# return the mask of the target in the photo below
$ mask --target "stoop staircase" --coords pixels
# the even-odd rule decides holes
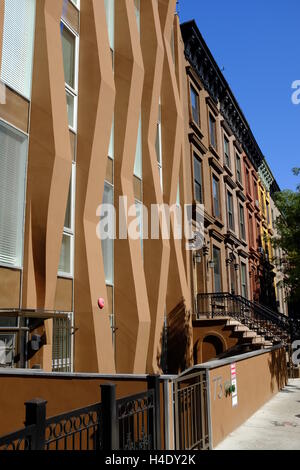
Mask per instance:
[[[216,293],[212,294],[198,294],[197,298],[198,310],[198,319],[203,319],[207,318],[214,319],[227,319],[226,326],[230,327],[235,333],[239,333],[246,342],[254,348],[267,348],[279,344],[288,347],[295,338],[300,338],[300,322],[292,319],[284,315],[274,312],[268,308],[243,297],[227,293]]]

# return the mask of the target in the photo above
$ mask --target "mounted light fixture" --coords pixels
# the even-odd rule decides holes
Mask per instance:
[[[196,264],[200,264],[202,262],[202,258],[200,252],[198,251],[196,252],[194,252],[193,257],[194,263]]]
[[[214,269],[215,268],[215,264],[214,260],[210,260],[209,262],[208,260],[208,268],[210,269]]]

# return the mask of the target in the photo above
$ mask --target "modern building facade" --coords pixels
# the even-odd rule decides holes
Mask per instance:
[[[244,116],[194,22],[179,26],[175,0],[0,0],[0,75],[1,79],[0,132],[0,364],[5,367],[41,368],[45,370],[112,373],[141,373],[184,369],[193,364],[195,343],[193,317],[199,314],[198,294],[228,293],[261,302],[261,247],[266,251],[265,233],[271,238],[273,229],[262,204],[274,205],[261,170],[264,159]],[[143,204],[150,214],[152,204],[174,206],[204,204],[205,243],[202,250],[194,252],[186,250],[186,240],[177,239],[175,221],[171,218],[170,238],[164,240],[162,218],[157,237],[144,237],[149,221],[141,209]],[[111,221],[115,239],[98,239],[102,203],[115,205],[117,217]],[[120,217],[125,197],[129,210],[124,233]],[[129,226],[136,221],[136,238],[128,237]],[[105,309],[99,310],[98,298],[104,298]],[[277,283],[282,312],[284,297],[280,296]]]

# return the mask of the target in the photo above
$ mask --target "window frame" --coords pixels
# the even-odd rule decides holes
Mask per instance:
[[[215,117],[209,109],[208,113],[209,129],[209,142],[212,148],[216,151],[218,150],[217,137],[217,131],[216,127],[217,121]],[[214,130],[213,134],[214,138],[214,143],[213,145],[212,139],[212,135],[211,122],[215,123],[214,124]]]
[[[241,240],[245,241],[246,243],[246,236],[245,217],[245,209],[243,204],[239,203],[239,232]],[[243,214],[243,217],[241,217],[241,214]]]
[[[198,154],[193,150],[192,154],[193,156],[193,179],[194,183],[193,188],[194,200],[200,204],[204,204],[203,177],[203,172],[202,161]],[[195,168],[195,162],[196,160],[200,167],[200,174],[201,182],[196,181]],[[195,188],[197,184],[200,188],[201,200],[199,201],[196,196],[196,192]]]
[[[73,35],[75,39],[74,62],[74,87],[71,87],[65,80],[65,86],[66,94],[71,95],[74,99],[74,110],[73,123],[71,126],[69,122],[69,129],[77,135],[78,123],[78,93],[79,71],[79,34],[61,17],[61,24]]]
[[[228,228],[232,231],[234,232],[235,230],[235,225],[234,208],[233,195],[227,188],[227,218]],[[230,209],[229,198],[231,201],[232,206],[231,210],[231,213],[230,213]],[[232,220],[232,226],[230,223],[230,216],[231,214]]]
[[[247,273],[247,264],[242,261],[241,262],[241,294],[244,298],[248,299],[248,290]],[[245,276],[244,282],[245,281],[244,285],[243,283],[243,272]],[[243,284],[245,287],[245,294],[247,295],[244,295],[243,288]]]
[[[163,193],[163,163],[162,142],[162,134],[161,113],[161,103],[159,99],[159,107],[157,125],[157,129],[156,140],[158,135],[158,142],[159,156],[157,153],[156,144],[155,147],[157,159],[157,162],[159,174],[161,189]]]
[[[218,254],[218,263],[220,282],[220,291],[217,291],[216,288],[216,270],[215,272],[216,265],[214,265],[213,274],[213,281],[214,293],[221,293],[223,289],[222,269],[221,249],[217,245],[213,245],[212,249],[213,255],[213,260],[215,264],[215,252],[219,253]]]
[[[23,271],[24,262],[25,234],[25,221],[26,213],[27,191],[27,182],[28,164],[29,142],[29,134],[23,131],[14,125],[2,118],[0,118],[0,125],[3,125],[5,127],[12,128],[16,132],[24,136],[27,140],[27,144],[25,168],[25,173],[24,198],[24,202],[22,222],[22,234],[21,232],[22,240],[22,246],[20,252],[21,252],[20,263],[13,265],[0,260],[0,267],[2,267],[19,270],[19,271]]]
[[[220,193],[220,180],[213,172],[212,174],[212,202],[213,214],[216,219],[221,220],[222,218],[221,204]],[[218,193],[218,204],[219,214],[217,215],[216,213],[214,191],[214,181],[218,182],[217,183]]]
[[[237,182],[243,185],[242,174],[242,167],[241,156],[237,153],[239,152],[235,152],[236,171],[236,178]]]
[[[223,132],[223,143],[224,161],[225,165],[231,170],[231,159],[230,144],[230,140],[227,136],[225,132]],[[226,152],[226,147],[225,142],[227,142],[228,146],[228,155]]]
[[[200,98],[199,93],[196,88],[190,80],[189,84],[190,90],[190,102],[191,116],[193,123],[195,123],[200,129]],[[192,92],[195,95],[197,104],[197,115],[198,119],[196,122],[195,118],[193,110],[194,110],[192,102]]]
[[[63,226],[63,233],[62,237],[69,237],[71,242],[70,245],[70,272],[60,271],[58,268],[58,276],[63,278],[70,279],[74,279],[74,259],[75,237],[75,210],[76,188],[76,163],[72,162],[71,178],[70,182],[71,206],[71,228]]]
[[[105,278],[105,282],[106,286],[108,286],[114,288],[115,282],[114,264],[115,254],[115,246],[114,241],[113,239],[112,250],[112,281],[107,280],[106,277],[104,261],[103,252],[103,240],[100,240],[101,245],[101,249],[103,262],[103,266]],[[114,184],[113,184],[106,179],[105,178],[104,185],[108,185],[111,189],[112,187],[112,199],[114,200],[115,191]],[[103,189],[103,195],[104,193],[104,187]],[[102,204],[103,202],[103,197],[102,199]],[[116,230],[116,227],[113,228]]]

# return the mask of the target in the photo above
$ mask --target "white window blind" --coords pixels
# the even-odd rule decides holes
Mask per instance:
[[[27,137],[22,134],[13,128],[1,122],[0,125],[0,263],[10,266],[17,267],[22,267],[23,237],[24,206],[25,196],[25,183],[26,171],[27,149]]]
[[[1,80],[19,93],[30,99],[31,93],[32,70],[35,22],[35,0],[5,0],[5,7],[2,56],[1,75]]]

